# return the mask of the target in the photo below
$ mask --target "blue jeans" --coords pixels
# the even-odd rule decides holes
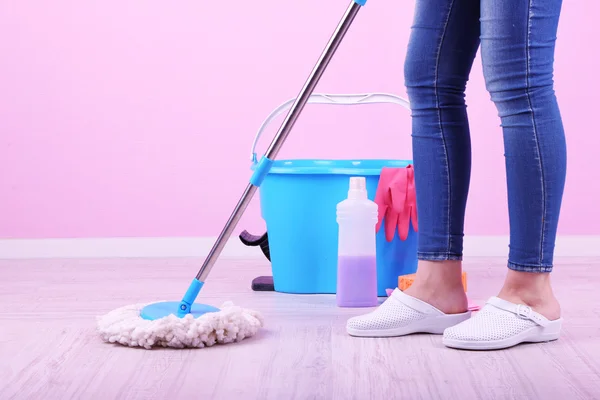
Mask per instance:
[[[510,233],[509,268],[519,271],[536,272],[551,272],[553,265],[553,256],[566,172],[566,146],[563,125],[553,86],[553,63],[556,35],[562,0],[418,0],[405,65],[405,80],[411,105],[413,152],[419,221],[418,256],[420,260],[461,260],[463,255],[464,220],[471,170],[471,143],[465,100],[465,88],[476,53],[480,46],[486,86],[497,108],[503,132],[506,167]]]

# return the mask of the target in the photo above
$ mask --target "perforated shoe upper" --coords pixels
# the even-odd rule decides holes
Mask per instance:
[[[466,341],[494,341],[503,340],[515,336],[532,327],[540,324],[535,322],[537,318],[541,324],[545,318],[534,312],[527,306],[513,304],[493,296],[486,304],[481,311],[468,320],[449,328],[444,331],[444,338],[453,340]]]
[[[404,327],[416,321],[424,319],[429,315],[444,315],[440,311],[429,305],[419,300],[405,294],[398,289],[395,289],[391,296],[375,310],[367,314],[351,318],[347,321],[347,327],[356,330],[363,330],[367,331],[392,329]]]

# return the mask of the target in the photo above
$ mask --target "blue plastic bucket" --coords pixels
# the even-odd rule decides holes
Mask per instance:
[[[412,161],[390,160],[318,160],[305,159],[301,160],[276,160],[260,185],[261,214],[267,225],[271,261],[275,290],[280,292],[312,294],[323,293],[336,294],[338,225],[336,219],[336,205],[347,197],[350,176],[366,177],[368,197],[374,200],[382,167],[407,167]],[[387,288],[395,288],[398,284],[398,276],[417,272],[417,236],[411,224],[408,238],[402,242],[397,232],[391,242],[386,241],[383,225],[377,234],[377,262],[378,296],[385,296]],[[383,93],[363,94],[312,94],[307,103],[338,105],[353,105],[391,103],[410,109],[408,101],[396,95]],[[295,99],[291,99],[277,107],[265,120],[256,135],[252,148],[252,165],[257,166],[256,145],[267,126],[278,116],[284,113],[293,103]]]
[[[369,199],[374,200],[382,167],[406,167],[411,161],[383,160],[283,160],[275,162],[260,187],[260,198],[262,217],[266,221],[275,290],[279,292],[308,294],[325,293],[336,294],[338,225],[336,221],[336,205],[347,197],[349,178],[353,176],[365,176]],[[417,266],[417,236],[411,224],[408,238],[402,242],[397,233],[391,242],[386,242],[384,226],[377,232],[377,266],[378,296],[385,296],[387,288],[397,288],[399,275],[415,273]]]

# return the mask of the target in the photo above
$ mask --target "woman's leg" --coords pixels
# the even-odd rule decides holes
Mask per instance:
[[[450,347],[486,349],[504,348],[523,342],[540,342],[557,339],[561,329],[560,307],[551,289],[549,275],[553,266],[553,253],[566,173],[566,147],[563,126],[553,87],[553,66],[555,42],[562,0],[513,0],[509,1],[481,0],[481,49],[486,84],[500,115],[504,138],[510,222],[510,250],[508,263],[509,271],[504,285],[498,297],[492,298],[476,316],[444,332],[444,343]]]
[[[479,44],[479,8],[480,0],[417,0],[415,14],[405,66],[405,79],[411,104],[413,127],[413,145],[419,225],[419,266],[415,283],[404,293],[397,291],[374,312],[350,319],[347,326],[348,333],[357,336],[397,336],[417,332],[443,333],[443,324],[450,326],[468,318],[466,297],[461,282],[461,268],[464,213],[470,178],[470,138],[465,101],[465,87]],[[429,317],[438,318],[436,322],[427,322]],[[453,315],[438,315],[440,311]]]
[[[463,247],[463,234],[465,210],[469,187],[471,164],[471,145],[465,98],[466,85],[479,44],[480,28],[480,0],[418,0],[415,21],[412,29],[405,66],[405,81],[412,111],[413,154],[419,219],[418,248],[419,265],[415,282],[405,293],[429,303],[447,313],[459,313],[467,310],[467,302],[461,281]]]
[[[528,304],[553,320],[560,316],[560,309],[550,287],[549,275],[553,267],[553,255],[566,173],[566,149],[564,129],[553,85],[553,65],[556,36],[562,0],[516,0],[509,2],[483,0],[481,25],[482,33],[482,58],[487,87],[496,106],[501,120],[504,138],[510,227],[510,248],[508,265],[510,269],[504,286],[499,297],[514,302]]]

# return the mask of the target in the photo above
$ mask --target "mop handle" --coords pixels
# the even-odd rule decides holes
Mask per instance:
[[[410,106],[408,100],[396,95],[384,93],[348,94],[323,94],[315,93],[310,96],[307,102],[309,104],[349,105],[376,104],[390,103],[399,105],[410,110]],[[269,115],[263,122],[258,131],[252,144],[251,157],[252,163],[257,163],[256,147],[260,138],[270,123],[287,110],[296,99],[290,99],[280,105],[274,110]]]
[[[182,316],[190,312],[191,305],[193,304],[207,277],[256,191],[269,171],[274,160],[290,132],[322,75],[343,39],[361,7],[366,4],[366,0],[353,0],[350,4],[327,44],[278,131],[271,143],[265,155],[256,165],[248,185],[204,262],[196,277],[192,282],[179,305],[178,315]]]

